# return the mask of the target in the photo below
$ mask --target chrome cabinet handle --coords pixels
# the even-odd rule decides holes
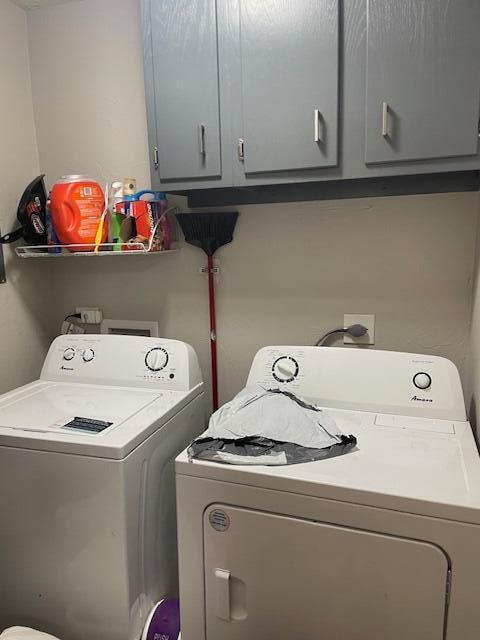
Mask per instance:
[[[382,104],[382,137],[386,137],[389,136],[388,123],[389,125],[388,119],[389,121],[389,105],[385,100]]]
[[[244,162],[245,158],[245,143],[243,138],[239,138],[237,141],[237,153],[239,161]]]
[[[154,160],[154,165],[155,169],[158,169],[159,164],[158,147],[156,146],[154,146],[154,154],[153,152]]]
[[[198,136],[199,152],[203,159],[206,155],[205,138],[205,125],[201,124],[199,125],[198,126]]]
[[[321,112],[319,109],[315,109],[314,112],[314,142],[316,143],[321,142],[320,130],[321,128]]]

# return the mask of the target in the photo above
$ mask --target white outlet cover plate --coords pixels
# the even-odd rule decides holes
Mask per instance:
[[[80,322],[86,324],[100,324],[103,319],[103,313],[101,309],[97,308],[77,307],[75,312],[81,314]]]
[[[344,314],[344,327],[348,327],[354,324],[360,324],[368,328],[368,332],[363,336],[358,338],[354,338],[346,334],[344,336],[344,344],[368,344],[372,345],[375,344],[375,314]]]

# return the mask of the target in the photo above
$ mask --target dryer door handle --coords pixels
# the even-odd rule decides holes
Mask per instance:
[[[216,614],[218,618],[228,621],[230,621],[230,571],[216,568],[214,572],[216,587]]]

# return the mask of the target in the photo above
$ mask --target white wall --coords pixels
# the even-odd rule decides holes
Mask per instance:
[[[1,89],[0,112],[0,228],[5,233],[13,228],[16,222],[16,209],[24,187],[40,173],[34,127],[28,53],[26,18],[24,11],[7,0],[0,0],[0,67]],[[21,261],[12,254],[9,246],[5,251],[7,263],[7,284],[0,284],[0,393],[35,378],[38,373],[50,335],[48,304],[49,300],[48,271],[44,266]]]
[[[218,287],[219,350],[222,400],[230,397],[242,386],[255,349],[268,343],[311,343],[323,332],[342,323],[344,313],[377,313],[376,347],[438,354],[453,358],[469,386],[467,361],[477,204],[478,194],[448,194],[438,195],[242,207],[234,243],[219,252],[222,273]],[[86,0],[29,13],[29,23],[35,111],[42,169],[48,172],[51,181],[67,171],[82,171],[101,179],[134,175],[142,185],[148,183],[147,148],[138,1],[134,0]],[[100,305],[108,317],[159,319],[162,334],[190,341],[199,352],[204,370],[208,371],[208,313],[205,279],[197,273],[204,260],[200,252],[186,245],[179,254],[98,261],[79,260],[62,263],[62,269],[52,271],[56,290],[57,317],[79,305]]]
[[[87,173],[103,182],[119,177],[136,176],[140,184],[146,184],[149,178],[142,56],[139,21],[139,2],[135,0],[85,0],[28,12],[33,93],[40,163],[50,183],[65,173]]]

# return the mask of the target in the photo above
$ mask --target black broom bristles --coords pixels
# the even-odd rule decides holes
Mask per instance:
[[[238,212],[202,212],[198,213],[180,213],[175,215],[182,229],[186,242],[203,250],[209,256],[213,256],[218,248],[233,241],[233,234],[236,224],[238,216]]]

